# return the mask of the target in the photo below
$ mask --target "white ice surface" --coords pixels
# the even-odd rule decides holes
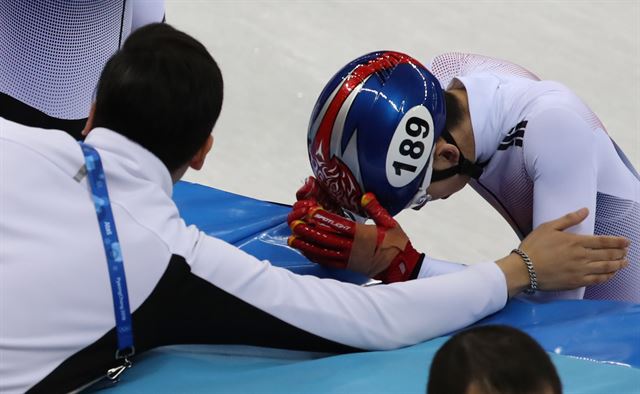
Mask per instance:
[[[572,88],[599,116],[615,140],[621,145],[636,167],[640,169],[640,2],[635,0],[621,1],[330,1],[193,1],[176,0],[167,2],[167,22],[201,40],[220,64],[225,80],[225,99],[222,113],[214,132],[215,144],[203,171],[188,173],[186,179],[255,198],[292,204],[296,190],[310,171],[306,150],[306,135],[308,118],[316,98],[326,81],[346,62],[364,53],[381,49],[404,51],[425,62],[435,55],[449,51],[465,51],[506,59],[522,65],[543,78],[557,80]],[[501,257],[517,244],[517,238],[502,218],[468,187],[448,200],[431,203],[420,212],[410,211],[399,214],[399,220],[417,247],[435,257],[470,263]]]

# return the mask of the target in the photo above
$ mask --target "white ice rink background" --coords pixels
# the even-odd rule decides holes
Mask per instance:
[[[173,0],[166,3],[167,22],[193,35],[206,45],[221,67],[225,81],[225,99],[222,113],[214,132],[215,145],[202,172],[188,172],[186,179],[232,192],[270,201],[293,204],[295,191],[310,172],[306,149],[306,137],[308,118],[316,98],[326,81],[346,62],[364,53],[381,49],[403,51],[425,62],[435,55],[450,51],[471,52],[509,60],[528,68],[542,78],[560,81],[574,90],[599,116],[612,136],[625,151],[636,168],[640,168],[640,2],[635,0],[621,1],[354,1],[195,1]],[[397,217],[418,249],[438,258],[470,263],[502,257],[519,242],[506,222],[468,187],[448,200],[429,203],[423,210],[403,212]]]

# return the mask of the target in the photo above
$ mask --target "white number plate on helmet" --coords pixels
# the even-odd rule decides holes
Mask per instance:
[[[429,162],[429,158],[434,143],[433,120],[427,108],[419,104],[407,111],[399,123],[389,146],[386,159],[386,174],[389,184],[394,187],[404,187],[415,179]]]

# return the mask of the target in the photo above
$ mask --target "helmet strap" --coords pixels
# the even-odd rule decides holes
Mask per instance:
[[[467,175],[477,180],[482,175],[484,168],[483,168],[486,163],[478,164],[472,162],[466,158],[452,136],[447,129],[444,129],[441,135],[447,142],[455,146],[459,151],[459,156],[458,163],[454,166],[444,170],[438,170],[434,169],[432,174],[431,183],[449,178],[457,174]]]

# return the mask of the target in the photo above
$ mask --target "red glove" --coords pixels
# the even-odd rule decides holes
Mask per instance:
[[[341,213],[342,209],[339,204],[334,201],[329,194],[322,187],[315,177],[309,176],[305,181],[304,185],[296,192],[296,201],[309,200],[313,200],[326,209],[335,213]]]
[[[374,221],[375,225],[360,224],[330,212],[326,210],[313,199],[301,200],[296,203],[288,217],[288,221],[293,233],[288,240],[289,245],[299,250],[309,259],[320,264],[336,268],[344,268],[361,273],[388,283],[409,280],[417,276],[424,256],[413,248],[407,236],[399,225],[379,203],[373,194],[367,193],[362,198],[361,203],[364,210]]]

